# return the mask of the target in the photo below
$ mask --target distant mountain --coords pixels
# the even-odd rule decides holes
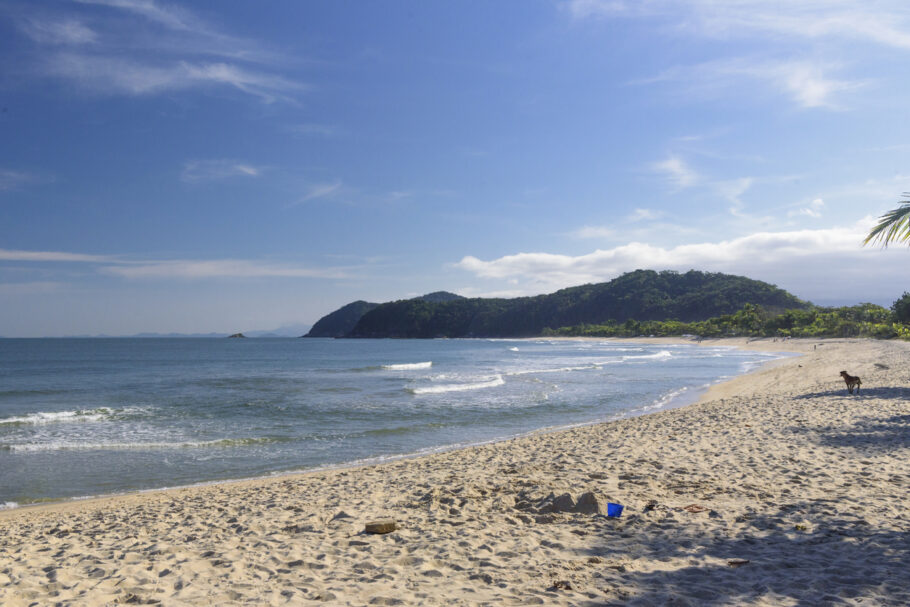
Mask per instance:
[[[637,270],[623,275],[609,282],[566,288],[551,294],[510,299],[466,298],[446,293],[436,294],[378,305],[355,301],[316,322],[308,336],[429,338],[436,337],[519,337],[540,335],[544,330],[583,324],[674,319],[685,322],[692,322],[738,311],[747,303],[758,305],[772,312],[805,308],[811,305],[772,285],[744,277],[717,273]],[[332,331],[323,331],[323,327],[331,327]]]
[[[363,315],[381,304],[357,300],[323,317],[314,324],[308,333],[302,337],[344,337],[348,335]]]
[[[359,299],[325,316],[315,323],[310,330],[304,337],[347,337],[361,318],[366,314],[381,304],[367,302]],[[416,301],[434,304],[443,303],[466,299],[462,296],[444,291],[437,291],[406,301]]]
[[[265,338],[288,337],[298,337],[308,331],[312,326],[308,324],[284,324],[278,328],[267,330],[251,330],[242,332],[249,338]]]
[[[227,337],[229,333],[194,333],[190,334],[178,333],[161,333],[145,332],[122,337],[149,338],[220,338]],[[108,337],[104,335],[98,335],[97,337]]]

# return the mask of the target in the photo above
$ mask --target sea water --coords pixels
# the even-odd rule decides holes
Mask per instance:
[[[642,345],[613,341],[547,340],[148,339],[0,339],[0,508],[51,500],[175,486],[388,459],[512,437],[532,432],[631,416],[691,402],[707,385],[749,370],[779,354],[692,345]]]

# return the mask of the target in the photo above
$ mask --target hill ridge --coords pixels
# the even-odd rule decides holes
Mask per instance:
[[[772,311],[807,308],[810,304],[771,284],[741,276],[692,270],[682,273],[671,271],[635,270],[604,283],[594,283],[561,289],[553,293],[508,299],[459,297],[435,301],[424,296],[379,304],[353,302],[320,319],[307,336],[311,337],[412,338],[456,337],[538,337],[546,330],[583,324],[674,319],[685,322],[704,320],[713,316],[734,313],[747,303],[758,305]],[[328,335],[321,329],[330,325],[336,330]],[[354,320],[356,310],[362,310],[360,317]],[[343,317],[345,323],[331,323]]]

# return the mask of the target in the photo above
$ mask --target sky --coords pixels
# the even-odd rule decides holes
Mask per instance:
[[[348,1],[197,2],[145,0],[0,0],[0,335],[11,337],[178,332],[231,332],[304,326],[352,300],[390,301],[444,289],[467,296],[522,296],[611,278],[638,268],[725,272],[770,282],[818,305],[890,304],[910,287],[910,251],[905,245],[861,246],[870,228],[910,190],[910,78],[910,3],[895,1],[630,0]]]

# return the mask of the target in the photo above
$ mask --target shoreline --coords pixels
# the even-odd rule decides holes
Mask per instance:
[[[317,473],[344,470],[354,470],[369,466],[376,466],[501,443],[533,436],[560,432],[593,425],[606,424],[698,404],[714,388],[735,380],[740,377],[757,372],[789,357],[780,357],[763,362],[756,367],[735,376],[717,380],[699,388],[695,399],[674,405],[673,401],[681,397],[679,393],[669,399],[667,404],[654,410],[650,410],[654,403],[640,407],[645,410],[635,413],[635,408],[613,418],[579,422],[560,426],[542,427],[515,435],[468,443],[428,447],[417,452],[375,457],[305,469],[278,471],[251,477],[205,480],[184,485],[169,486],[92,495],[61,498],[53,498],[22,504],[11,502],[13,506],[0,505],[0,522],[5,513],[29,509],[50,509],[72,503],[87,503],[164,492],[259,481],[280,480],[286,477],[304,476]],[[786,341],[775,338],[713,338],[653,337],[615,338],[581,337],[514,338],[514,341],[534,340],[585,341],[606,341],[631,344],[719,346],[759,351],[800,354],[803,350],[798,346],[785,349],[770,346]]]
[[[709,388],[696,403],[631,418],[515,438],[479,446],[377,464],[24,507],[0,512],[0,602],[15,607],[39,603],[102,605],[117,602],[180,604],[356,605],[607,604],[910,604],[910,574],[901,556],[910,551],[909,478],[905,462],[910,449],[910,342],[859,340],[753,340],[745,347],[805,354],[777,360]],[[363,534],[365,522],[382,518],[398,520],[399,530],[384,536]],[[843,368],[864,378],[860,395],[848,395],[837,373]],[[610,518],[600,513],[608,500],[626,506],[621,518]],[[586,508],[564,508],[590,492]],[[704,345],[743,345],[728,341],[702,340]]]

